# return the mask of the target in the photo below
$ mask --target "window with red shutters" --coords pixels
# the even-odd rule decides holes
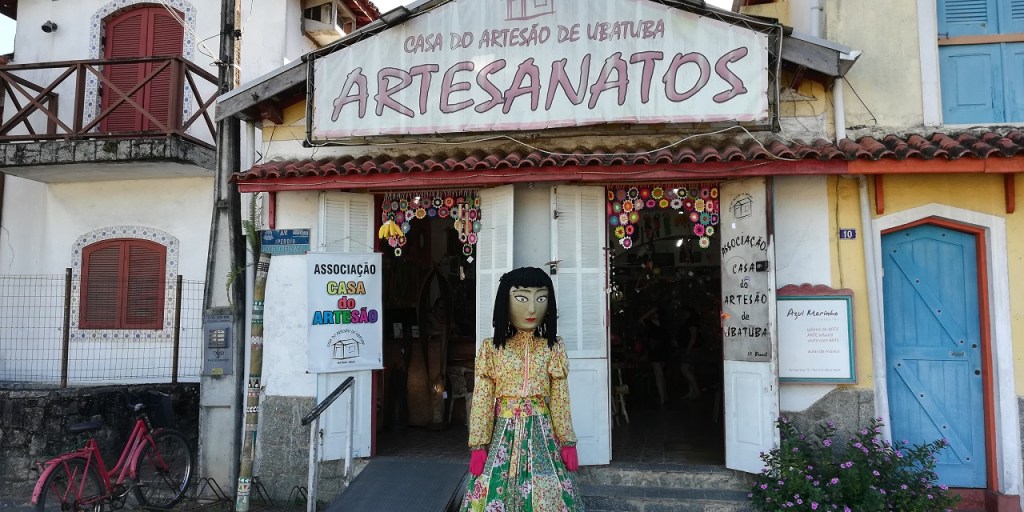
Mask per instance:
[[[105,58],[109,59],[160,56],[180,56],[183,52],[184,29],[165,7],[159,6],[143,6],[127,10],[106,21],[104,51]],[[172,95],[182,95],[181,91],[175,89],[170,68],[162,71],[130,98],[170,129],[177,125],[181,112],[169,112]],[[130,103],[123,102],[101,122],[101,130],[105,132],[128,132],[157,130],[161,128]],[[131,64],[108,64],[104,70],[105,77],[122,92],[127,93],[163,63],[135,63]],[[104,110],[122,98],[107,87],[103,89],[102,106]]]
[[[83,250],[80,320],[80,329],[163,329],[166,258],[166,247],[152,242],[135,239],[115,239],[94,243]]]

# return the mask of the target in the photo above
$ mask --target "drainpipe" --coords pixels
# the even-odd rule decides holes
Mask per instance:
[[[872,341],[872,364],[875,374],[875,382],[884,377],[886,372],[885,351],[881,350],[883,337],[882,328],[882,314],[879,287],[878,263],[877,250],[873,231],[869,196],[868,177],[862,174],[858,176],[862,239],[864,253],[870,333]],[[883,439],[891,439],[891,434],[888,418],[888,405],[886,392],[879,392],[876,386],[874,399],[875,405],[874,416],[883,418]]]
[[[846,138],[845,115],[845,111],[843,93],[843,77],[837,76],[834,81],[832,88],[834,109],[835,139],[837,146],[842,139]]]
[[[821,22],[824,12],[821,0],[812,0],[810,8],[810,22],[809,31],[812,36],[819,38],[821,37]]]

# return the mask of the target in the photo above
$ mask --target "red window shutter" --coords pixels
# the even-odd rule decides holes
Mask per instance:
[[[106,58],[125,58],[155,56],[174,56],[182,54],[184,29],[163,6],[145,6],[128,10],[106,21],[106,37],[104,53]],[[176,126],[180,112],[171,118],[168,111],[172,94],[180,95],[182,91],[173,91],[171,74],[169,68],[147,83],[132,99],[167,126]],[[155,130],[159,128],[132,105],[124,103],[102,121],[101,130],[107,132],[127,132]],[[155,64],[113,64],[106,67],[105,74],[118,88],[125,92],[134,87],[154,69]],[[106,108],[118,99],[112,92],[104,91],[102,106]]]
[[[102,242],[88,246],[83,252],[83,270],[81,292],[80,329],[95,329],[116,328],[119,323],[119,306],[122,245],[116,241]]]
[[[163,329],[164,315],[166,248],[158,243],[134,239],[119,239],[100,242],[86,247],[83,252],[83,271],[81,295],[80,329]]]
[[[183,47],[184,31],[181,25],[165,8],[151,8],[150,17],[151,22],[149,40],[150,46],[148,54],[154,56],[181,56]],[[170,99],[176,95],[180,96],[182,92],[173,82],[171,69],[165,69],[147,85],[147,109],[166,126],[172,127],[176,126],[180,112],[174,113],[169,112]],[[155,130],[160,128],[147,118],[144,123],[145,129]],[[146,71],[148,75],[157,64],[151,64]],[[183,18],[182,14],[175,11],[178,16]]]
[[[138,241],[128,241],[127,246],[127,286],[125,298],[124,327],[132,329],[159,329],[163,327],[163,316],[165,252],[163,247],[150,242]]]
[[[109,59],[137,57],[144,54],[144,32],[147,22],[145,13],[137,9],[120,14],[107,22],[104,56]],[[101,132],[124,132],[137,131],[141,129],[142,114],[130,104],[125,101],[101,121]],[[144,70],[141,64],[110,64],[105,67],[104,76],[123,92],[127,92],[140,82]],[[105,86],[103,91],[102,106],[104,110],[121,98],[111,90],[109,86]],[[140,92],[131,96],[134,101],[143,104],[143,96]]]

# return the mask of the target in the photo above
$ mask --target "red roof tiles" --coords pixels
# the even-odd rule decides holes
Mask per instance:
[[[237,183],[263,182],[301,178],[382,175],[401,173],[433,173],[512,170],[527,171],[578,171],[582,168],[601,167],[611,169],[627,166],[673,166],[703,164],[727,173],[721,163],[792,161],[842,164],[857,161],[861,170],[867,162],[903,161],[908,159],[950,161],[966,158],[978,159],[1024,156],[1024,133],[1015,129],[1003,135],[992,132],[975,135],[965,133],[954,135],[936,133],[927,137],[915,134],[906,136],[886,135],[881,140],[865,136],[857,141],[844,139],[837,145],[822,138],[811,143],[772,140],[763,146],[753,139],[742,142],[731,141],[715,146],[677,146],[659,149],[640,146],[577,148],[551,153],[525,149],[506,151],[459,150],[429,155],[401,153],[354,157],[344,156],[335,158],[271,161],[232,176]],[[812,174],[822,167],[806,166],[799,173]],[[786,166],[780,166],[776,172],[762,172],[766,174],[786,174]],[[1024,160],[1019,171],[1024,173]]]

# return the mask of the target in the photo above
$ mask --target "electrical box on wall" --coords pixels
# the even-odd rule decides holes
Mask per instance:
[[[326,45],[338,40],[344,35],[355,29],[355,15],[339,0],[303,0],[302,7],[302,29],[305,34],[322,46]]]

